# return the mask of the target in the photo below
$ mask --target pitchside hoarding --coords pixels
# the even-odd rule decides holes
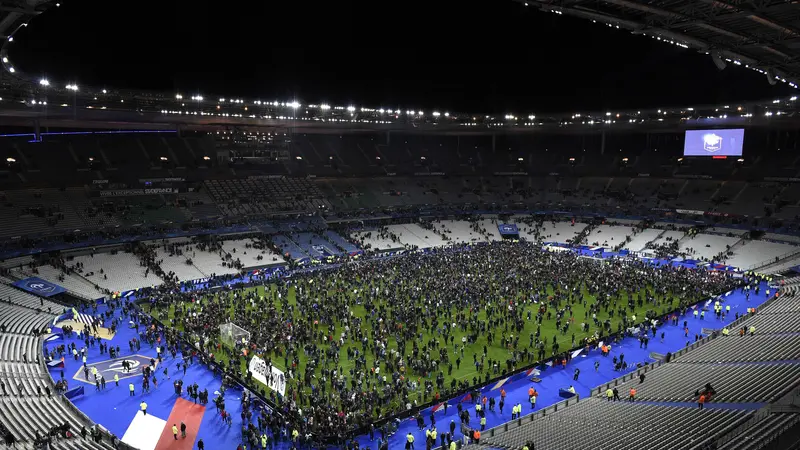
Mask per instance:
[[[50,297],[65,292],[67,290],[60,286],[37,277],[32,277],[14,282],[12,285],[30,293],[43,297]]]
[[[273,366],[268,366],[264,360],[256,356],[253,356],[249,364],[249,370],[254,378],[267,386],[274,391],[282,395],[285,395],[286,380],[285,375],[282,371]]]

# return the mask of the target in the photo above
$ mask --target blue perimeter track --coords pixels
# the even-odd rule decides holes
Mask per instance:
[[[736,313],[743,316],[749,308],[760,306],[767,298],[764,293],[768,286],[762,281],[760,295],[752,293],[748,302],[740,288],[724,298],[724,305],[731,305],[731,313],[723,320],[716,319],[713,314],[708,314],[704,320],[696,319],[689,315],[679,317],[679,325],[660,324],[656,337],[650,339],[648,349],[640,348],[638,338],[626,338],[614,345],[609,357],[602,357],[597,349],[572,359],[565,368],[549,368],[540,374],[541,382],[535,384],[526,378],[501,385],[507,394],[504,411],[500,413],[499,408],[486,412],[486,430],[511,420],[511,407],[521,402],[524,416],[563,400],[558,394],[559,389],[572,385],[581,397],[588,397],[592,388],[619,377],[626,373],[613,370],[612,358],[623,353],[630,366],[628,372],[635,371],[636,363],[648,363],[653,361],[649,356],[651,352],[664,354],[682,349],[704,328],[720,329],[734,321]],[[203,438],[206,449],[223,450],[234,450],[241,441],[240,390],[228,389],[225,394],[226,407],[233,417],[233,427],[223,424],[211,400],[216,396],[221,385],[221,379],[205,366],[197,363],[191,365],[185,375],[177,370],[175,361],[167,354],[164,363],[169,369],[170,379],[165,379],[160,368],[156,371],[159,381],[159,388],[151,386],[150,393],[142,393],[140,375],[134,378],[120,380],[120,386],[115,388],[113,380],[107,380],[107,390],[97,392],[92,385],[73,380],[73,375],[80,371],[82,364],[67,354],[63,371],[70,388],[83,384],[86,394],[73,399],[74,404],[93,421],[102,425],[121,439],[139,410],[142,399],[148,403],[148,414],[167,420],[177,398],[172,388],[172,381],[183,379],[185,387],[196,382],[201,390],[207,388],[210,396],[197,438]],[[130,353],[128,342],[140,336],[124,322],[108,345],[120,346],[122,356],[134,354],[156,357],[156,350],[144,342],[140,351]],[[419,429],[415,419],[409,418],[402,421],[396,433],[389,437],[389,449],[404,448],[407,433],[412,433],[420,447],[425,441],[425,429]],[[437,430],[447,432],[451,421],[456,423],[455,439],[461,439],[460,426],[456,405],[463,395],[447,401],[450,406],[445,414],[441,408],[435,412]],[[380,433],[377,429],[373,441],[366,434],[356,438],[361,448],[377,449]],[[96,347],[89,347],[87,354],[87,365],[110,360],[106,354],[101,355]],[[45,343],[45,351],[55,346],[75,342],[79,349],[85,343],[74,337]],[[528,390],[532,385],[539,393],[536,409],[532,409],[528,400]],[[471,401],[462,404],[470,413],[472,426],[478,426],[474,406]],[[290,449],[291,445],[285,438],[279,442],[273,441],[273,449]],[[499,403],[500,387],[484,393]],[[430,427],[430,407],[422,412],[426,428]],[[128,383],[132,380],[136,387],[136,396],[129,396]],[[684,320],[688,321],[690,339],[685,337],[682,326]],[[578,381],[572,380],[575,367],[581,370]],[[60,378],[59,368],[51,371],[54,379]],[[97,311],[103,314],[107,309],[106,305],[100,304]],[[594,361],[600,361],[599,369],[595,372]],[[662,331],[665,335],[664,343],[659,341]],[[114,317],[118,317],[120,312],[115,310]]]

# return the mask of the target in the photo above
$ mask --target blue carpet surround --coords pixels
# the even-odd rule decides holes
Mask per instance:
[[[101,354],[96,346],[91,346],[87,353],[87,366],[96,367],[106,376],[106,388],[97,390],[94,384],[83,381],[82,362],[66,355],[64,368],[50,367],[53,378],[58,379],[63,374],[71,388],[82,386],[85,393],[72,400],[88,417],[122,438],[140,413],[140,403],[144,400],[148,404],[147,413],[155,418],[153,423],[160,424],[170,417],[178,399],[171,382],[182,378],[185,387],[196,382],[200,389],[209,389],[209,400],[197,430],[190,430],[194,439],[191,448],[196,448],[196,440],[202,437],[206,449],[220,450],[235,449],[241,441],[241,390],[229,389],[224,394],[227,407],[233,418],[233,426],[222,423],[212,401],[220,391],[221,379],[205,366],[195,363],[184,372],[175,366],[182,355],[175,359],[168,354],[157,370],[158,387],[151,386],[150,393],[141,392],[141,371],[132,370],[133,375],[126,373],[105,354]],[[592,388],[625,374],[612,369],[612,357],[601,357],[599,350],[593,350],[588,354],[581,354],[570,361],[565,368],[549,368],[538,375],[542,382],[534,383],[525,376],[494,383],[483,390],[484,394],[499,401],[501,387],[506,392],[505,409],[486,412],[487,429],[511,420],[511,406],[521,403],[524,415],[532,411],[528,398],[528,388],[534,385],[539,393],[536,411],[563,400],[559,395],[559,389],[573,385],[580,397],[589,396]],[[651,352],[663,354],[679,350],[688,344],[681,326],[665,324],[658,329],[665,334],[664,340],[652,339],[648,348],[641,348],[638,339],[627,338],[612,346],[611,356],[624,355],[634,371],[636,363],[652,362]],[[747,308],[757,307],[767,299],[765,295],[751,295],[749,302],[739,289],[725,296],[725,304],[731,306],[731,313],[722,321],[711,316],[701,320],[689,316],[681,317],[679,323],[688,320],[690,341],[704,329],[719,329],[734,321],[736,314],[745,315]],[[123,319],[118,331],[108,343],[112,346],[119,346],[122,356],[128,359],[145,361],[156,356],[156,349],[143,342],[140,350],[130,351],[129,342],[140,335],[135,330],[126,326],[127,320]],[[424,446],[425,432],[413,418],[401,421],[397,432],[388,437],[390,449],[403,448],[408,433],[414,434],[418,446]],[[438,430],[447,430],[452,420],[456,425],[456,438],[460,438],[456,405],[463,397],[447,400],[450,408],[439,407],[433,412]],[[380,432],[376,431],[374,441],[364,434],[356,438],[361,448],[377,448]],[[46,351],[61,344],[76,343],[79,349],[85,343],[74,337],[44,343]],[[160,425],[141,425],[145,431],[136,428],[135,433],[161,433]],[[474,425],[478,422],[471,399],[462,404],[469,411]],[[272,447],[279,449],[290,449],[290,443],[284,438]],[[430,408],[422,412],[426,428],[430,426]],[[161,443],[141,450],[160,450],[166,447]],[[575,368],[581,369],[578,381],[572,381]],[[135,395],[130,396],[128,382],[135,384]],[[99,304],[96,312],[105,313],[108,306]],[[119,387],[114,384],[113,373],[120,375]],[[755,408],[759,405],[737,405],[728,407]],[[119,317],[120,311],[113,311],[112,317]],[[183,398],[192,401],[183,390]],[[184,446],[174,448],[190,448],[187,441]],[[169,378],[162,373],[166,367]],[[595,371],[595,361],[601,362]],[[159,442],[156,435],[151,442]]]

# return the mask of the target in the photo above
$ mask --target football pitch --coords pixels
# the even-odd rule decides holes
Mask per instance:
[[[428,319],[420,318],[416,344],[421,350],[426,349],[431,341],[436,341],[449,353],[452,371],[445,362],[426,376],[412,371],[404,374],[416,382],[416,389],[409,392],[409,399],[419,404],[433,401],[437,388],[425,393],[424,381],[435,381],[440,372],[443,376],[445,389],[449,389],[454,381],[474,385],[502,375],[509,371],[507,363],[513,353],[511,346],[502,344],[518,337],[516,349],[520,352],[527,348],[534,353],[530,360],[519,360],[514,368],[526,367],[539,358],[535,347],[529,345],[538,325],[537,316],[540,305],[524,298],[521,315],[524,325],[521,332],[517,332],[510,321],[494,321],[494,326],[478,333],[475,341],[471,342],[467,335],[477,335],[470,329],[464,332],[458,324],[460,311],[455,307],[437,313],[437,321],[451,326],[452,343],[445,343],[439,328],[434,328]],[[635,315],[637,324],[642,321],[648,311],[660,316],[677,308],[681,304],[690,304],[698,299],[692,298],[680,298],[673,293],[657,294],[651,286],[638,292],[631,292],[634,308],[628,306],[628,292],[621,291],[610,299],[612,317],[603,307],[596,314],[601,325],[608,318],[612,324],[610,332],[601,330],[587,311],[596,300],[581,283],[577,288],[582,295],[562,299],[558,305],[550,305],[547,309],[552,315],[543,314],[539,339],[544,343],[545,359],[553,357],[553,337],[559,345],[557,354],[562,354],[575,347],[580,347],[583,338],[589,338],[598,332],[601,337],[617,332],[622,320],[619,310],[623,307],[629,318]],[[247,302],[245,311],[252,312],[253,308],[246,294],[255,294],[262,309],[270,303],[298,326],[311,325],[315,313],[303,310],[296,300],[296,286],[290,285],[286,295],[279,298],[277,284],[247,288],[239,296],[239,302]],[[339,350],[338,362],[334,365],[329,364],[327,369],[336,369],[349,380],[353,378],[349,370],[355,369],[355,361],[348,357],[348,349],[362,351],[362,342],[349,338],[353,336],[352,331]],[[478,311],[469,310],[462,318],[479,322],[487,320],[487,307],[505,308],[511,300],[523,301],[522,298],[500,298],[494,302],[486,301]],[[218,296],[227,307],[223,310],[228,316],[224,318],[246,329],[250,328],[236,313],[232,291],[219,291],[208,296]],[[367,320],[368,311],[353,294],[346,311],[371,328],[375,322]],[[152,314],[168,326],[176,311],[191,305],[171,304],[168,309],[153,309]],[[568,305],[571,309],[573,320],[565,334],[557,328],[556,312]],[[273,350],[257,356],[271,359],[274,366],[287,373],[285,354],[279,354]],[[406,409],[396,398],[379,412],[372,411],[373,419]],[[375,355],[371,341],[367,350],[362,353],[366,360],[365,369],[375,369]],[[305,370],[309,359],[301,345],[298,351],[298,374]],[[334,319],[329,335],[338,340],[345,328],[340,321]],[[247,359],[241,355],[231,363],[239,368],[243,377],[247,372]],[[215,352],[215,359],[230,366],[232,357],[224,352]],[[387,334],[387,352],[398,347],[394,334]],[[290,386],[297,389],[302,377],[298,375],[287,381],[287,394]],[[316,380],[322,380],[323,364],[318,364],[315,370]],[[553,285],[545,286],[548,300],[554,295]],[[483,359],[486,365],[479,371],[474,362]],[[580,326],[582,322],[589,324],[589,331],[583,331]],[[376,298],[375,303],[379,309],[386,302]],[[571,317],[568,311],[562,320],[562,326]],[[392,379],[382,364],[381,373]],[[363,334],[371,338],[374,331],[370,329]],[[647,290],[654,301],[645,301]],[[497,362],[497,369],[489,365],[489,361]],[[491,332],[495,336],[490,343],[487,337]],[[327,348],[327,344],[316,342],[317,346]],[[302,390],[311,391],[307,383]],[[447,398],[447,393],[441,392],[442,399]],[[408,354],[403,357],[408,367]],[[639,295],[643,299],[641,307],[638,301]],[[352,289],[338,292],[353,293]],[[302,395],[299,402],[309,396]],[[269,396],[269,389],[262,385]],[[201,303],[209,301],[206,296]]]

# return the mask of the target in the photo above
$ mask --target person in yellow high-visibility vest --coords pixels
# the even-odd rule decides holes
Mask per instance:
[[[407,441],[405,446],[406,450],[414,450],[414,438],[413,434],[409,432],[406,437]]]

